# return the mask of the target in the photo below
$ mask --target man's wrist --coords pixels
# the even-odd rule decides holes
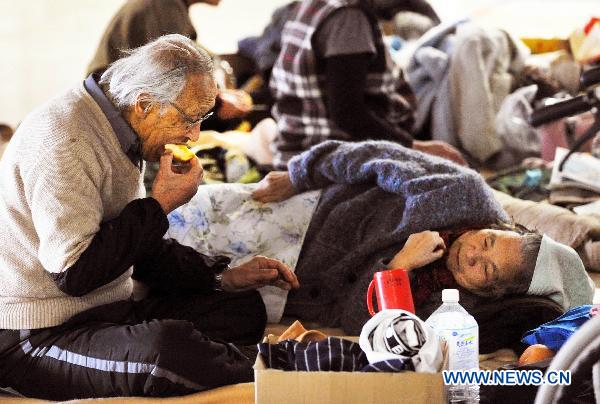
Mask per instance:
[[[221,274],[215,274],[214,279],[214,285],[213,290],[218,291],[223,291],[222,284],[223,273],[219,273]]]
[[[223,284],[223,274],[231,268],[228,264],[227,266],[222,272],[214,274],[214,283],[213,290],[218,291],[224,291]]]
[[[166,202],[161,199],[163,198],[158,197],[155,195],[154,194],[151,198],[155,200],[160,206],[164,214],[167,215],[173,210],[170,205]]]

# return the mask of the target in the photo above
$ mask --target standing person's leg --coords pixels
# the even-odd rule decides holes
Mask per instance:
[[[254,291],[236,293],[218,292],[205,295],[183,294],[159,295],[152,295],[142,300],[135,302],[136,317],[143,320],[162,319],[173,319],[191,321],[195,328],[211,338],[219,339],[241,345],[248,345],[257,343],[262,339],[267,320],[265,307],[259,293]]]
[[[94,397],[123,396],[169,396],[186,394],[228,384],[253,381],[252,363],[231,345],[213,341],[195,329],[191,322],[180,320],[167,320],[137,321],[133,302],[123,301],[99,307],[82,313],[63,325],[46,329],[26,331],[0,330],[0,387],[9,387],[26,396],[58,400]]]

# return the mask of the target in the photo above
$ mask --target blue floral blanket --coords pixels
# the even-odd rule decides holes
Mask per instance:
[[[174,211],[168,216],[170,225],[166,237],[175,239],[182,244],[189,246],[206,255],[224,255],[232,258],[232,266],[240,264],[256,255],[262,255],[281,260],[294,269],[296,265],[308,227],[320,197],[320,191],[313,191],[300,194],[282,202],[265,204],[252,200],[251,195],[257,184],[227,184],[202,185],[190,202]],[[288,292],[268,285],[259,290],[267,308],[268,322],[279,322],[282,316]]]

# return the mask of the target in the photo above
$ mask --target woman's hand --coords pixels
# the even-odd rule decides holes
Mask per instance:
[[[222,277],[221,286],[224,291],[231,292],[239,292],[248,290],[252,290],[269,285],[278,287],[284,290],[291,290],[299,287],[299,283],[296,276],[287,265],[278,260],[272,259],[262,256],[256,256],[249,261],[243,264],[223,272]]]
[[[219,93],[219,97],[222,103],[220,108],[217,114],[219,118],[225,120],[229,119],[242,118],[251,112],[253,104],[252,99],[244,90],[221,89]]]
[[[289,173],[284,171],[274,171],[267,174],[259,183],[257,188],[252,194],[252,198],[257,201],[265,203],[272,202],[279,202],[288,199],[296,194],[289,176]]]
[[[432,155],[444,158],[462,166],[468,166],[468,164],[461,154],[456,148],[445,142],[434,140],[429,141],[413,141],[413,149]]]
[[[439,259],[443,256],[446,248],[445,244],[438,232],[432,231],[426,231],[413,234],[409,237],[404,246],[393,258],[388,265],[388,269],[396,269],[401,268],[407,270],[411,270],[422,267]]]

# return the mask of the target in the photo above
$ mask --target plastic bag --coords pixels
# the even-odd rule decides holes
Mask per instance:
[[[579,62],[586,64],[590,64],[595,62],[600,61],[600,18],[594,16],[585,26],[574,31],[571,35],[569,39],[574,58]]]

